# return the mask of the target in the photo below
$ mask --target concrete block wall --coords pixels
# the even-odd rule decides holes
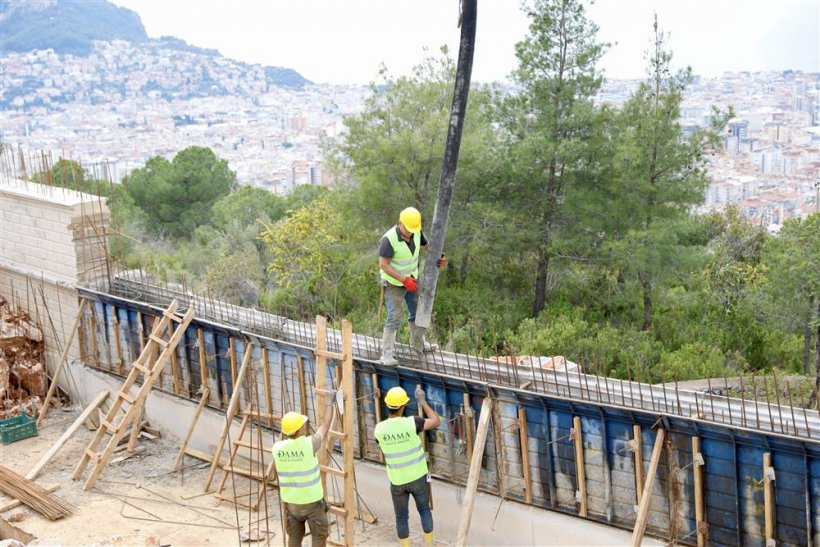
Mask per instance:
[[[105,252],[109,213],[105,204],[96,196],[0,176],[0,295],[27,312],[41,325],[45,340],[45,358],[48,369],[53,372],[59,361],[64,343],[69,336],[79,308],[79,302],[76,287],[78,283],[91,283],[107,272],[107,264]],[[76,336],[68,356],[69,361],[80,359],[79,344]],[[62,378],[61,387],[68,389],[68,378]]]

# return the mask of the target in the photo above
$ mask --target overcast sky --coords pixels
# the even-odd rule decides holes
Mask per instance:
[[[200,47],[218,49],[224,56],[245,62],[292,68],[316,83],[365,84],[375,79],[381,62],[395,75],[406,74],[424,58],[424,47],[435,53],[442,44],[447,44],[456,59],[460,31],[457,26],[459,0],[112,0],[116,4],[137,11],[150,37],[172,35]],[[588,9],[589,17],[599,25],[599,40],[613,43],[600,64],[609,78],[643,78],[645,71],[644,53],[651,42],[653,13],[658,12],[660,26],[669,33],[676,68],[691,65],[695,73],[711,77],[726,71],[795,69],[820,73],[820,0],[600,0]],[[518,0],[478,0],[478,24],[472,80],[482,82],[505,80],[516,65],[513,45],[525,37],[529,25]]]

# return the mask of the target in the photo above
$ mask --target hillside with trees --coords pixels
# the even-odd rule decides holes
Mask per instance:
[[[731,111],[714,111],[712,125],[686,137],[677,122],[683,92],[692,79],[689,68],[677,70],[658,23],[647,61],[647,79],[621,109],[591,101],[602,79],[594,65],[607,46],[596,41],[596,30],[576,1],[538,0],[530,3],[530,32],[518,45],[517,94],[504,93],[491,86],[471,90],[446,246],[448,262],[439,279],[432,334],[447,350],[486,355],[565,355],[591,373],[653,382],[770,372],[813,375],[820,367],[820,215],[786,222],[778,237],[747,221],[735,210],[699,216],[692,212],[703,197],[709,160]],[[350,319],[358,332],[373,334],[382,331],[377,274],[377,242],[404,206],[413,205],[431,220],[442,158],[455,65],[447,50],[424,60],[410,76],[394,78],[383,72],[388,85],[374,88],[362,112],[346,119],[346,138],[326,143],[325,156],[340,182],[332,189],[304,186],[285,198],[250,187],[235,188],[229,167],[206,149],[184,149],[171,161],[155,158],[112,189],[110,204],[117,229],[128,237],[114,236],[112,243],[130,268],[139,264],[159,279],[182,282],[201,293],[307,321],[317,314]]]

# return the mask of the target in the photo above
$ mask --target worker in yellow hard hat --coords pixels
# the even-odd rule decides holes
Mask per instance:
[[[420,212],[415,207],[407,207],[401,211],[397,224],[386,232],[381,239],[379,249],[379,264],[381,284],[384,290],[384,297],[387,314],[383,332],[381,363],[392,367],[398,363],[395,357],[395,340],[402,321],[401,313],[402,301],[406,304],[410,331],[410,345],[415,349],[426,352],[434,351],[438,347],[425,341],[424,329],[415,325],[420,253],[426,250],[428,242],[422,230],[422,221]],[[441,268],[447,261],[443,254],[436,264]]]
[[[324,497],[317,455],[331,426],[335,401],[335,392],[328,394],[324,420],[314,435],[307,436],[307,416],[294,412],[289,412],[282,417],[281,424],[283,439],[275,443],[272,450],[278,479],[281,499],[285,504],[288,547],[301,546],[305,533],[305,522],[310,528],[312,547],[324,547],[329,534],[329,527],[327,515],[328,507]]]
[[[375,436],[384,455],[396,520],[396,527],[400,545],[406,547],[410,546],[409,531],[409,497],[412,496],[421,519],[425,546],[434,545],[433,530],[434,526],[430,501],[429,479],[426,455],[420,435],[423,431],[437,428],[442,420],[426,401],[426,394],[420,386],[416,387],[415,398],[418,405],[423,411],[424,416],[403,416],[405,406],[410,401],[406,391],[398,386],[390,389],[384,399],[389,411],[389,418],[376,425]]]

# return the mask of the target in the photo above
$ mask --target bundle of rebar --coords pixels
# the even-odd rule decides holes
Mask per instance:
[[[50,520],[57,520],[73,513],[75,508],[71,505],[55,496],[46,489],[1,465],[0,467],[0,491],[16,499],[42,514]]]

